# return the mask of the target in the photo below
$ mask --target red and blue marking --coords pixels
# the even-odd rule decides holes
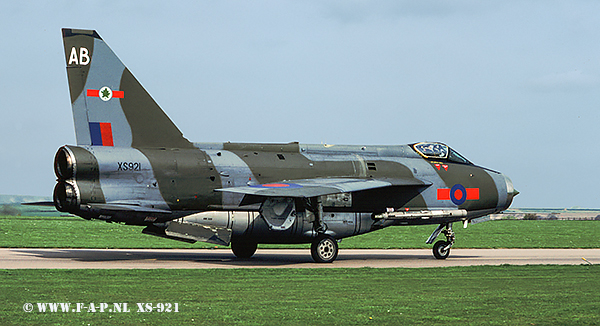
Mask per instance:
[[[463,204],[467,200],[479,200],[479,188],[466,188],[460,184],[455,184],[451,189],[443,188],[437,189],[437,200],[451,200],[455,205],[459,205]]]
[[[286,188],[290,189],[295,188],[302,188],[303,186],[297,184],[289,183],[271,183],[269,184],[252,185],[249,187],[260,188]]]
[[[97,146],[114,146],[112,130],[111,123],[101,122],[89,122],[90,133],[92,145]]]

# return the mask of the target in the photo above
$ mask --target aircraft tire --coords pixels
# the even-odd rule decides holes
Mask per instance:
[[[338,245],[336,240],[332,236],[326,235],[319,235],[313,242],[311,246],[311,255],[314,261],[318,263],[331,263],[337,258],[338,252]]]
[[[444,250],[444,249],[448,244],[449,246],[449,242],[441,240],[435,243],[433,247],[433,254],[436,259],[445,259],[449,256],[450,250],[451,249]]]
[[[238,240],[236,241],[232,241],[231,244],[231,248],[234,255],[238,258],[243,259],[247,259],[253,256],[257,249],[257,243],[255,242],[244,240]]]

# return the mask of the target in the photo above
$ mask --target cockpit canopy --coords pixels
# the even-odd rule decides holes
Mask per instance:
[[[412,145],[412,147],[415,151],[426,159],[445,160],[452,162],[464,164],[473,164],[457,152],[448,146],[442,143],[432,142],[421,142]]]

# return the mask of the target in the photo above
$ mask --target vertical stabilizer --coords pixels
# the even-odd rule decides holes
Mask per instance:
[[[68,78],[77,140],[77,145],[89,145],[146,148],[156,147],[175,148],[189,148],[194,147],[182,134],[179,130],[97,33],[91,30],[62,29]]]

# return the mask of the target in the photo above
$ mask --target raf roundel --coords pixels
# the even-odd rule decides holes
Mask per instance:
[[[450,193],[450,198],[452,202],[456,205],[460,205],[464,203],[466,201],[467,197],[467,192],[464,186],[460,184],[456,184],[451,188]]]

